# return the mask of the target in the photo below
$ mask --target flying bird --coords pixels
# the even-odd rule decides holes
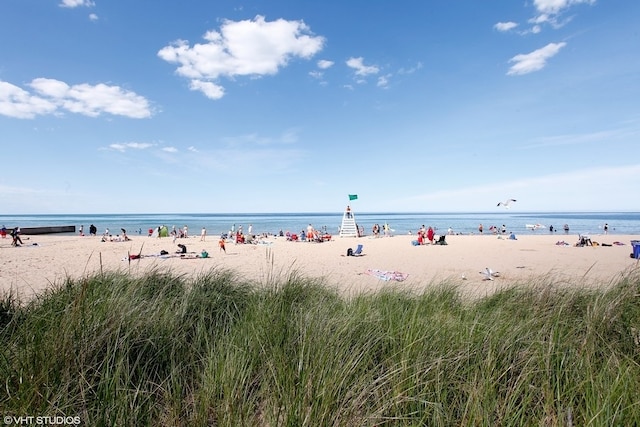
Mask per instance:
[[[499,202],[497,205],[499,208],[499,206],[503,206],[508,209],[509,208],[511,203],[516,202],[516,199],[509,199],[503,202]]]

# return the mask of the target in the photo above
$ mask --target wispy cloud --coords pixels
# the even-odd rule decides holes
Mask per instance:
[[[333,61],[325,60],[319,60],[317,63],[318,68],[323,69],[327,69],[333,66],[334,64],[334,62]]]
[[[533,4],[536,14],[526,21],[531,25],[527,28],[515,31],[519,27],[519,23],[511,21],[499,22],[492,27],[499,32],[514,32],[521,35],[537,34],[542,32],[544,26],[548,26],[555,29],[561,28],[572,21],[572,16],[566,17],[563,15],[571,8],[583,4],[591,5],[596,3],[596,0],[534,0]]]
[[[640,138],[640,129],[634,121],[627,124],[623,124],[620,128],[604,130],[594,132],[586,133],[556,135],[539,138],[533,140],[528,144],[523,145],[521,149],[536,149],[572,145],[593,144],[597,146],[602,145],[605,141],[610,142],[621,140],[637,139]]]
[[[570,7],[582,4],[586,4],[591,5],[596,3],[596,0],[534,0],[533,3],[537,11],[543,14],[552,15],[557,15],[561,13]]]
[[[379,67],[372,65],[364,65],[364,57],[353,57],[346,60],[346,65],[354,70],[356,75],[364,77],[373,74],[377,74],[379,71]]]
[[[518,25],[517,23],[513,22],[499,22],[494,25],[494,29],[501,32],[506,32],[511,30],[517,27]]]
[[[297,142],[299,138],[299,131],[294,128],[285,130],[282,134],[275,136],[263,136],[256,133],[252,133],[236,136],[223,138],[223,142],[229,147],[242,147],[261,146],[285,144],[291,144]]]
[[[582,4],[592,5],[596,3],[596,0],[534,0],[533,4],[537,14],[527,21],[532,25],[531,30],[523,32],[539,33],[542,29],[542,25],[548,25],[554,28],[558,28],[562,27],[571,21],[572,17],[564,17],[564,14],[571,8]]]
[[[108,148],[109,149],[121,152],[125,152],[129,150],[144,150],[150,148],[155,144],[149,143],[128,142],[130,143],[114,143],[109,145]]]
[[[547,65],[547,61],[558,53],[566,44],[564,41],[560,43],[550,43],[544,47],[536,50],[527,54],[520,54],[515,56],[509,60],[510,63],[514,63],[507,72],[507,75],[522,75],[541,70],[543,68]]]
[[[85,6],[86,7],[91,7],[96,6],[94,2],[90,0],[62,0],[59,6],[61,7],[68,8],[73,8]]]
[[[388,74],[384,76],[379,76],[376,85],[379,87],[383,88],[387,88],[389,84],[389,79],[391,76],[392,75]]]
[[[422,205],[426,203],[445,206],[464,211],[476,210],[481,211],[495,209],[495,203],[506,197],[517,197],[519,209],[523,211],[536,211],[539,206],[554,207],[560,210],[607,210],[609,206],[614,206],[618,209],[630,209],[638,206],[636,200],[627,198],[629,194],[633,194],[640,184],[640,164],[585,168],[501,182],[485,183],[468,187],[447,189],[421,194],[411,198],[393,201],[403,205]]]
[[[405,75],[412,74],[423,68],[423,64],[422,62],[418,62],[415,66],[407,68],[400,68],[397,73],[398,74]]]

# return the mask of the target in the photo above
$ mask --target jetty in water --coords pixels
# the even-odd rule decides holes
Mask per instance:
[[[20,235],[38,235],[42,234],[65,233],[76,233],[76,228],[75,224],[70,226],[52,226],[30,227],[20,227]]]

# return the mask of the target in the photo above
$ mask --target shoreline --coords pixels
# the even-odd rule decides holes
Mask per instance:
[[[486,233],[492,225],[498,227],[506,226],[508,232],[512,231],[519,235],[530,235],[547,234],[552,224],[555,230],[554,235],[564,234],[564,224],[570,226],[569,234],[599,234],[603,232],[604,224],[608,223],[610,233],[618,235],[640,234],[640,212],[601,211],[551,212],[518,212],[506,210],[492,212],[353,212],[357,223],[368,236],[376,223],[382,227],[386,222],[399,235],[416,232],[423,223],[445,233],[450,227],[457,233],[468,235],[477,235],[479,225],[483,224]],[[331,211],[325,212],[291,213],[228,213],[144,214],[45,214],[14,216],[0,215],[3,225],[18,225],[23,228],[35,226],[75,226],[77,231],[81,225],[87,231],[90,224],[95,224],[99,235],[108,230],[127,229],[129,235],[146,237],[148,228],[155,229],[160,226],[188,228],[195,234],[204,226],[211,235],[220,235],[243,225],[246,230],[251,223],[256,234],[276,234],[280,231],[301,232],[310,222],[316,229],[337,235],[344,213]],[[540,229],[532,230],[526,226],[540,225]]]
[[[282,237],[269,237],[256,244],[226,244],[226,254],[218,250],[218,237],[208,236],[203,243],[199,235],[175,240],[135,235],[127,242],[101,242],[101,236],[66,236],[49,234],[24,236],[22,247],[12,247],[10,238],[0,240],[0,288],[4,292],[14,292],[20,299],[29,299],[67,278],[77,279],[104,271],[117,271],[141,274],[157,268],[194,277],[214,269],[234,270],[241,278],[260,284],[272,284],[293,274],[321,280],[328,286],[337,288],[342,294],[349,295],[395,287],[416,291],[445,282],[457,285],[462,293],[480,297],[509,286],[546,281],[555,284],[571,286],[604,287],[616,282],[628,272],[639,268],[640,261],[629,257],[633,251],[631,240],[640,240],[640,235],[592,234],[590,238],[600,246],[575,247],[578,237],[572,234],[522,235],[513,241],[502,235],[446,235],[447,246],[433,245],[413,246],[416,235],[400,235],[376,238],[372,236],[345,238],[336,237],[325,243],[291,242]],[[355,249],[358,244],[363,245],[363,257],[346,257],[347,249]],[[178,243],[185,244],[189,253],[186,259],[175,253]],[[499,273],[489,281],[482,273],[487,268]],[[203,248],[207,250],[209,258],[196,258]],[[129,261],[127,255],[139,253],[143,257]],[[165,256],[159,256],[162,250],[169,253]],[[406,276],[405,281],[394,280]]]

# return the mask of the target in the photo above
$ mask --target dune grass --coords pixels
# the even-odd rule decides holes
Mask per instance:
[[[293,274],[266,287],[246,282],[230,271],[215,270],[194,278],[155,269],[140,277],[119,273],[104,273],[76,280],[69,280],[25,303],[11,293],[0,297],[0,373],[5,391],[0,396],[3,416],[51,415],[79,416],[83,425],[246,426],[503,425],[585,426],[632,425],[640,419],[640,278],[637,271],[601,290],[559,287],[547,278],[471,301],[460,295],[455,286],[444,283],[417,294],[396,289],[347,298],[321,283]]]

